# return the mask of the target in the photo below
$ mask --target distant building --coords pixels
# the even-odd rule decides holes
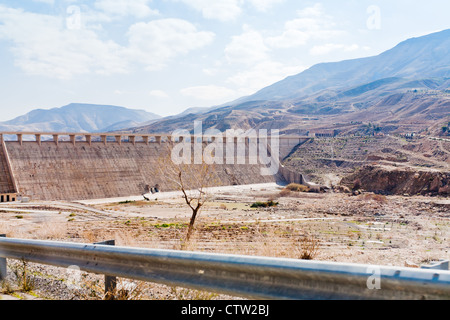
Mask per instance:
[[[6,202],[15,202],[17,197],[17,194],[15,193],[7,193],[3,194],[4,193],[0,194],[0,201],[1,203]]]

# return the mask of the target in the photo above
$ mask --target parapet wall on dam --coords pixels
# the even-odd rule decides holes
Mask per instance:
[[[65,200],[70,201],[122,197],[142,194],[148,191],[145,187],[159,185],[161,191],[170,191],[164,176],[156,174],[155,166],[161,165],[161,159],[167,156],[169,141],[163,141],[159,136],[155,141],[151,141],[147,138],[142,141],[138,141],[134,138],[123,141],[118,137],[111,142],[105,136],[99,141],[93,141],[90,136],[82,141],[78,141],[72,136],[69,141],[59,141],[55,134],[53,141],[41,141],[41,137],[36,136],[37,141],[23,141],[20,135],[17,141],[4,141],[1,146],[7,150],[10,174],[15,183],[15,192],[23,196],[36,200]],[[281,170],[275,175],[261,175],[262,164],[245,164],[223,164],[215,165],[215,172],[217,185],[242,185],[285,181],[283,174],[286,170]],[[281,150],[293,148],[295,142],[286,140]]]

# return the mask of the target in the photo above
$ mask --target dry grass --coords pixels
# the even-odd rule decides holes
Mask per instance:
[[[446,220],[446,208],[424,202],[400,201],[396,198],[367,193],[354,197],[336,193],[331,193],[318,196],[308,193],[292,191],[286,188],[286,194],[290,194],[293,199],[282,199],[279,206],[268,210],[250,209],[248,203],[268,197],[268,192],[249,199],[246,207],[232,198],[218,198],[210,205],[215,209],[200,216],[194,235],[185,249],[190,251],[300,259],[378,264],[392,263],[400,266],[404,264],[404,257],[409,257],[410,247],[416,250],[412,263],[420,265],[422,260],[446,258],[445,246],[450,226]],[[139,212],[138,216],[105,215],[81,221],[54,224],[42,223],[26,215],[24,220],[15,220],[13,214],[4,214],[5,221],[0,223],[0,233],[7,233],[8,237],[57,239],[65,238],[67,242],[79,241],[91,243],[115,239],[117,246],[180,250],[187,226],[179,227],[183,218],[160,216],[156,219],[158,207]],[[141,299],[138,293],[141,289],[152,298],[163,299],[205,299],[216,298],[206,293],[161,287],[154,284],[150,287],[137,287],[135,292],[118,291],[115,299]],[[96,293],[87,292],[90,299],[103,299],[103,285],[102,278],[91,286],[98,286]],[[319,219],[304,221],[287,221],[291,218],[328,218],[325,222]],[[55,221],[65,217],[54,215]],[[223,207],[217,210],[224,203],[228,210]],[[270,190],[278,194],[280,190]],[[126,212],[134,212],[132,207]],[[148,217],[141,217],[148,212]],[[375,213],[383,214],[375,217]]]
[[[145,292],[148,290],[149,284],[142,281],[130,281],[125,279],[117,278],[116,289],[112,292],[105,292],[104,287],[104,281],[98,279],[94,280],[87,277],[87,274],[83,274],[79,291],[78,289],[79,298],[83,300],[141,300],[148,299]]]
[[[257,223],[256,228],[248,231],[251,235],[247,241],[242,241],[237,238],[235,241],[232,237],[226,243],[226,247],[216,249],[215,252],[253,256],[280,258],[298,259],[302,256],[309,254],[310,257],[316,257],[319,253],[320,248],[318,241],[311,241],[311,246],[302,246],[303,240],[298,240],[298,236],[285,229],[281,229],[275,225],[271,226],[265,225],[261,225],[259,228]],[[313,239],[311,236],[307,239]],[[241,228],[246,228],[245,226]]]
[[[31,292],[35,287],[35,283],[34,279],[29,273],[28,264],[25,260],[21,260],[21,264],[19,264],[14,268],[12,270],[15,276],[18,285],[20,290],[23,292]]]
[[[65,239],[67,238],[67,234],[68,224],[66,223],[58,223],[44,222],[46,223],[39,224],[35,230],[33,232],[33,238],[38,239],[46,240],[56,239],[60,240]]]
[[[309,187],[308,187],[304,185],[293,183],[292,183],[287,186],[286,185],[286,189],[291,190],[289,191],[300,192],[309,192]]]
[[[304,193],[312,191],[310,189],[310,188],[304,185],[293,183],[291,183],[282,190],[279,194],[280,197],[290,197],[294,196],[295,197],[300,193]]]
[[[203,301],[207,300],[211,300],[218,297],[219,295],[215,293],[211,292],[196,290],[189,289],[176,287],[171,287],[170,289],[173,296],[175,300],[199,300]]]
[[[386,203],[387,201],[387,197],[383,195],[375,194],[364,194],[362,197],[363,200],[368,200],[366,201],[372,200],[377,202]]]
[[[299,259],[306,260],[314,260],[316,257],[319,251],[320,246],[319,244],[319,240],[311,236],[307,236],[299,240]]]
[[[286,188],[284,188],[279,194],[280,197],[287,197],[291,196],[292,193],[291,190],[290,190]]]
[[[12,225],[5,222],[0,222],[0,234],[5,234],[9,237],[15,237],[16,233],[15,228],[12,227]]]
[[[10,238],[36,239],[43,240],[62,240],[67,238],[67,233],[68,227],[67,223],[45,222],[31,225],[27,225],[23,227],[15,227],[11,224],[4,222],[0,222],[0,234],[6,234]]]

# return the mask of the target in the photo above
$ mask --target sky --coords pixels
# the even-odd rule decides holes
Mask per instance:
[[[178,114],[191,107],[209,107],[223,104],[255,92],[289,76],[297,74],[318,63],[338,61],[377,55],[407,39],[450,28],[450,1],[436,0],[326,0],[320,1],[280,0],[18,0],[12,1],[0,0],[0,121],[6,121],[36,109],[49,109],[73,103],[83,103],[113,105],[145,110],[163,116]]]

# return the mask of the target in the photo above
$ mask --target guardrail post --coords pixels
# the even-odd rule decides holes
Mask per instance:
[[[0,257],[0,281],[5,280],[7,276],[7,262],[6,258],[4,258]],[[0,234],[0,237],[6,237],[6,234]]]
[[[428,265],[422,265],[421,268],[423,269],[427,269],[446,270],[450,270],[449,265],[450,260],[442,260],[438,261],[434,261],[432,262]]]
[[[112,300],[114,296],[114,292],[116,291],[117,283],[117,278],[118,277],[105,275],[105,299],[108,300]],[[115,246],[115,240],[109,240],[107,241],[99,242],[93,244],[102,245],[106,245]]]

